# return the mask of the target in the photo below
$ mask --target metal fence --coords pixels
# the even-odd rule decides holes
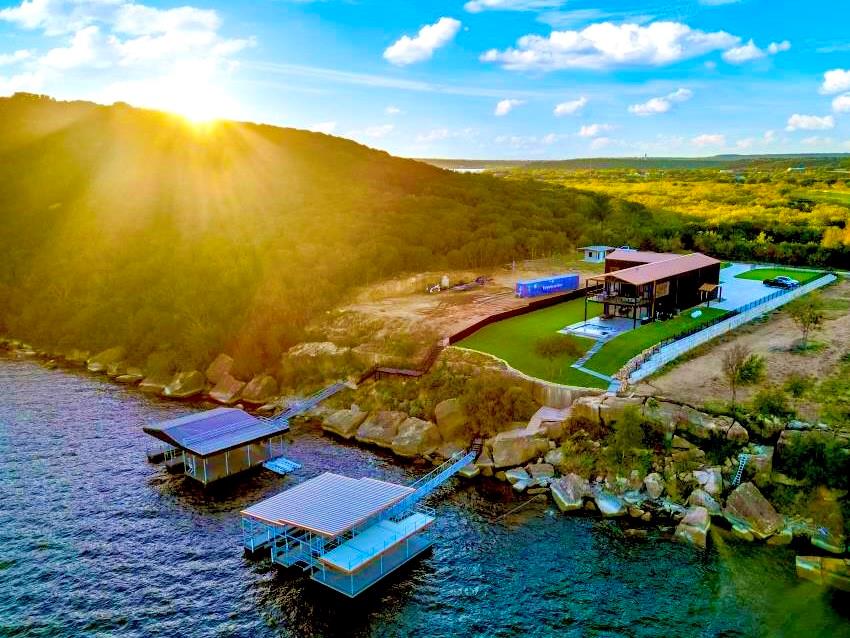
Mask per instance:
[[[819,278],[797,288],[789,290],[779,290],[758,300],[747,304],[736,310],[732,316],[726,315],[719,321],[707,327],[703,326],[697,331],[682,338],[674,338],[672,342],[651,352],[643,361],[631,362],[628,379],[631,384],[643,379],[652,374],[665,365],[692,349],[724,334],[813,291],[836,281],[837,277],[831,273]]]

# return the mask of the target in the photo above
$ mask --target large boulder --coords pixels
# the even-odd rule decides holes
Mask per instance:
[[[90,372],[99,373],[105,373],[108,365],[120,362],[125,357],[125,348],[118,346],[100,352],[89,358],[85,365]]]
[[[747,430],[741,425],[735,422],[726,433],[727,440],[742,445],[746,445],[749,440],[749,435]]]
[[[393,438],[391,446],[393,452],[399,456],[408,457],[424,456],[432,454],[436,451],[441,442],[439,430],[434,423],[413,417],[409,417],[398,426],[398,434]]]
[[[712,515],[721,515],[721,508],[718,502],[708,493],[704,489],[696,488],[690,495],[688,499],[688,505],[696,507],[697,506],[704,507]]]
[[[443,401],[437,404],[434,409],[435,420],[441,437],[444,441],[456,441],[460,440],[467,441],[470,437],[466,427],[467,419],[459,398],[451,398]]]
[[[605,425],[610,425],[622,419],[625,412],[628,408],[633,408],[640,411],[643,404],[643,399],[639,397],[624,397],[608,396],[600,403],[599,410],[600,418]]]
[[[773,465],[774,448],[772,446],[752,445],[747,470],[754,476],[753,480],[759,487],[764,487],[770,483]]]
[[[501,432],[491,439],[491,446],[494,463],[496,468],[512,467],[523,464],[548,451],[548,440],[540,437],[538,433],[526,427]]]
[[[814,522],[815,531],[811,537],[812,545],[830,553],[838,554],[844,553],[846,546],[846,538],[844,532],[844,521],[839,500],[839,493],[820,486],[816,491],[815,499],[810,503],[809,510]]]
[[[85,366],[91,355],[89,350],[72,349],[65,355],[65,359],[69,364],[77,366]]]
[[[580,424],[587,423],[593,425],[599,425],[601,422],[600,411],[600,407],[604,401],[604,397],[600,396],[585,396],[577,398],[572,404],[570,414],[572,423]]]
[[[373,412],[367,417],[359,427],[355,437],[360,442],[372,444],[387,448],[392,448],[393,441],[398,434],[399,427],[408,417],[404,412],[388,411]]]
[[[597,489],[593,496],[598,511],[605,517],[619,517],[624,516],[627,512],[627,506],[619,497],[602,489]]]
[[[478,458],[475,462],[476,467],[478,467],[482,475],[488,477],[493,476],[495,466],[490,449],[484,446]]]
[[[747,529],[752,533],[755,538],[764,540],[777,532],[783,527],[784,521],[767,499],[763,496],[754,484],[747,482],[738,486],[728,497],[724,511],[724,515],[731,523]]]
[[[221,381],[230,376],[234,361],[232,357],[221,352],[206,369],[206,378],[214,385],[218,385]]]
[[[693,476],[701,488],[710,495],[719,495],[723,489],[723,481],[720,467],[711,467],[693,471]]]
[[[167,397],[171,398],[182,399],[190,398],[200,394],[205,390],[206,380],[203,374],[200,371],[195,370],[191,371],[177,373],[170,382],[163,390],[162,394]]]
[[[692,544],[697,547],[701,548],[705,548],[707,544],[707,537],[710,526],[710,516],[708,510],[704,507],[696,506],[690,508],[678,525],[675,532],[676,538]]]
[[[653,472],[646,476],[644,480],[644,486],[648,495],[652,499],[659,499],[663,493],[665,488],[664,481],[660,474],[656,472]]]
[[[538,409],[531,418],[528,425],[529,429],[537,432],[543,437],[554,440],[558,440],[562,438],[564,434],[566,424],[570,416],[570,412],[569,408],[559,409],[544,406]]]
[[[278,391],[278,385],[274,377],[267,375],[257,375],[249,382],[245,386],[242,391],[242,401],[252,404],[261,405],[267,403],[277,395]]]
[[[358,409],[348,409],[334,412],[323,419],[322,429],[333,433],[346,439],[352,439],[356,434],[358,429],[368,416],[368,412],[365,412]]]
[[[129,367],[121,374],[114,379],[119,383],[126,384],[135,384],[141,382],[144,378],[144,374],[140,368],[136,367]]]
[[[228,373],[221,375],[216,375],[219,379],[209,393],[210,398],[219,403],[226,405],[231,405],[235,403],[239,400],[240,395],[246,384],[245,382],[235,378]],[[206,378],[210,378],[208,369]]]
[[[796,572],[798,577],[808,580],[822,586],[832,587],[844,591],[850,592],[850,559],[845,559],[814,556],[796,556]]]
[[[550,483],[550,489],[554,500],[559,509],[563,512],[581,509],[583,505],[584,498],[591,496],[590,486],[587,480],[573,473],[571,473]]]
[[[139,387],[142,391],[159,394],[163,393],[164,389],[172,382],[174,375],[168,372],[156,372],[147,374],[139,384]]]

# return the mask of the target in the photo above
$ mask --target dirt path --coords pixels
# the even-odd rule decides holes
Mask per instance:
[[[833,373],[840,358],[850,350],[850,282],[844,281],[825,290],[822,295],[829,309],[823,329],[812,335],[811,339],[825,344],[823,349],[815,353],[801,354],[789,352],[789,348],[800,338],[800,333],[786,312],[779,310],[763,323],[751,324],[731,333],[694,358],[678,365],[663,375],[649,379],[638,386],[638,391],[659,394],[694,404],[702,404],[708,401],[729,400],[729,390],[720,372],[723,353],[734,344],[742,343],[766,358],[768,382],[781,383],[792,373],[812,375],[819,380]],[[801,406],[800,412],[807,418],[816,418],[817,406]],[[757,388],[739,390],[739,399],[748,400]]]

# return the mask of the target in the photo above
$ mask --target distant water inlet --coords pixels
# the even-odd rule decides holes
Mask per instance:
[[[591,518],[562,516],[541,500],[502,517],[521,503],[500,484],[454,480],[427,503],[435,509],[433,548],[351,601],[313,581],[299,569],[284,569],[243,555],[240,510],[326,471],[357,477],[368,476],[406,485],[428,470],[419,466],[401,467],[389,456],[336,442],[311,425],[296,424],[287,436],[287,454],[303,466],[287,478],[258,468],[238,480],[226,480],[207,489],[145,461],[147,438],[140,426],[193,412],[192,405],[157,400],[80,374],[45,370],[34,362],[0,359],[0,473],[3,494],[0,522],[0,636],[194,637],[495,636],[819,636],[833,638],[850,635],[850,599],[795,579],[793,551],[784,548],[726,543],[717,535],[705,554],[663,538],[625,539],[616,524]]]

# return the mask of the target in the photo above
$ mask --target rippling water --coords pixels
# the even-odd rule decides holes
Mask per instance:
[[[287,479],[264,471],[207,492],[146,462],[141,425],[188,412],[198,407],[157,400],[79,373],[45,370],[35,362],[0,359],[0,636],[183,636],[187,637],[346,636],[827,636],[850,636],[850,600],[795,579],[792,552],[786,548],[728,545],[716,536],[711,550],[705,554],[661,539],[626,541],[605,523],[591,518],[559,516],[549,504],[533,505],[494,524],[488,521],[518,504],[498,485],[453,483],[433,500],[439,515],[435,550],[352,602],[308,580],[300,571],[282,571],[242,555],[238,511],[247,505],[326,470],[405,482],[424,470],[415,466],[399,467],[386,455],[338,443],[307,424],[293,428],[289,456],[303,463],[303,469]]]

